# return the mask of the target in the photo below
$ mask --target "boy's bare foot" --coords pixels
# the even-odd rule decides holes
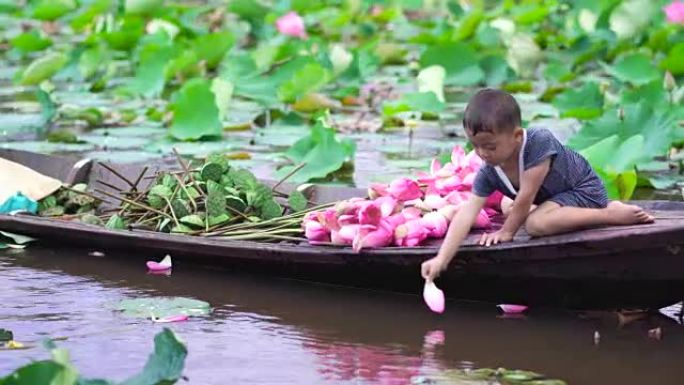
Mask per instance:
[[[616,225],[625,225],[646,223],[650,223],[654,222],[654,217],[647,213],[639,206],[625,204],[619,201],[610,201],[606,209],[608,210],[609,220]]]

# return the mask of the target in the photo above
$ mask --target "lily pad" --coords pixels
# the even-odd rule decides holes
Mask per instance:
[[[664,154],[668,151],[675,136],[678,127],[676,111],[669,109],[657,109],[649,106],[644,103],[640,103],[625,106],[621,114],[615,111],[607,111],[598,119],[588,122],[575,136],[571,138],[568,144],[577,149],[581,149],[591,146],[615,134],[623,141],[635,135],[642,135],[645,139],[643,151],[645,155],[652,157]]]
[[[335,131],[331,128],[327,127],[321,120],[311,128],[311,134],[297,141],[284,155],[297,164],[304,163],[303,167],[290,177],[289,181],[296,183],[302,183],[314,178],[321,178],[341,168],[343,164],[347,159],[352,158],[355,152],[355,143],[347,139],[340,140],[335,137]],[[282,178],[293,170],[295,166],[288,166],[278,171],[278,175]]]
[[[21,51],[26,53],[31,52],[40,51],[45,49],[52,45],[52,40],[43,37],[39,34],[37,30],[31,30],[33,31],[25,32],[16,36],[10,40],[10,44],[15,48]]]
[[[444,110],[446,105],[438,99],[434,92],[431,91],[427,92],[417,92],[404,94],[398,101],[388,103],[383,106],[383,115],[390,116],[403,112],[424,112],[436,114]]]
[[[43,81],[52,77],[67,63],[68,59],[66,55],[60,52],[53,52],[37,59],[30,64],[23,73],[20,82],[21,85],[36,85]]]
[[[464,86],[477,84],[484,79],[485,73],[479,65],[475,51],[467,44],[461,42],[457,42],[437,45],[429,48],[421,55],[420,63],[423,68],[435,65],[441,65],[446,71],[446,75],[445,83],[451,85],[459,85]]]
[[[295,101],[299,98],[309,93],[317,90],[327,83],[331,77],[329,71],[317,63],[309,63],[304,66],[293,74],[292,78],[282,84],[278,90],[278,95],[281,100],[290,103]]]
[[[642,85],[661,78],[661,74],[651,61],[651,60],[647,55],[640,53],[633,53],[625,56],[617,60],[613,66],[606,67],[606,71],[621,81],[637,85]]]
[[[143,318],[149,318],[152,316],[160,318],[176,315],[200,316],[209,314],[211,310],[210,304],[204,301],[182,297],[157,297],[153,298],[124,299],[115,306],[115,310],[119,311],[128,316]]]
[[[13,335],[12,331],[5,329],[0,329],[0,343],[1,343],[13,340]]]
[[[601,116],[604,99],[597,83],[587,82],[580,88],[575,90],[571,88],[556,96],[552,104],[561,111],[561,118],[573,117],[580,119],[590,119]]]
[[[169,132],[174,138],[182,140],[194,140],[206,137],[216,137],[221,136],[222,130],[222,126],[219,120],[219,111],[216,105],[214,93],[211,90],[211,85],[209,81],[202,79],[192,79],[184,84],[178,93],[176,101],[173,105],[174,117],[173,123]]]
[[[668,54],[666,58],[661,61],[660,67],[668,71],[674,75],[680,75],[684,74],[684,41],[672,47]]]

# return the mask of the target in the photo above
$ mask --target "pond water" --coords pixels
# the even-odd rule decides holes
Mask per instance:
[[[177,267],[171,276],[147,275],[145,267],[120,255],[88,256],[88,250],[53,250],[37,246],[18,253],[0,253],[0,327],[12,330],[17,340],[36,347],[26,350],[0,351],[0,377],[31,360],[48,358],[39,341],[46,337],[69,337],[58,344],[69,349],[76,366],[87,377],[102,377],[121,380],[140,370],[152,349],[153,337],[163,326],[144,319],[128,318],[112,310],[113,305],[126,298],[181,296],[209,302],[215,310],[209,315],[170,325],[187,344],[189,353],[184,372],[190,384],[410,384],[411,376],[435,374],[451,367],[502,367],[533,370],[575,384],[681,384],[681,358],[684,354],[684,329],[675,320],[658,313],[620,327],[615,312],[574,313],[550,309],[533,309],[522,319],[502,318],[492,304],[450,302],[444,315],[431,315],[418,296],[366,291],[199,269],[188,266]],[[648,338],[648,330],[661,326],[662,340]],[[669,315],[679,310],[678,306],[664,310]],[[600,335],[600,343],[593,341],[596,330]]]

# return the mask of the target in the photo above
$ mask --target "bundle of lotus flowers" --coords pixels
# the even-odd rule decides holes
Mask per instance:
[[[311,244],[322,244],[351,245],[356,252],[362,249],[390,246],[419,246],[427,239],[444,237],[453,216],[469,198],[475,176],[483,162],[473,151],[468,154],[459,146],[453,149],[450,162],[442,166],[436,158],[432,161],[430,173],[419,173],[415,179],[403,177],[395,180],[388,184],[375,184],[370,186],[367,198],[354,198],[337,203],[335,207],[310,212],[306,215],[302,224],[307,238]],[[474,228],[488,228],[491,224],[491,217],[500,212],[500,203],[503,196],[497,192],[489,198],[485,208],[478,214]]]

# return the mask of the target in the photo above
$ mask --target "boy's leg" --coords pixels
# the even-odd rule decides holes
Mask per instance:
[[[628,205],[618,201],[611,201],[606,208],[585,208],[566,206],[562,206],[555,202],[546,201],[531,212],[526,221],[525,226],[529,236],[542,236],[563,233],[585,228],[609,225],[625,225],[654,222],[654,218],[638,206]]]
[[[501,204],[501,210],[504,217],[505,218],[507,218],[512,210],[514,204],[514,200],[511,199],[506,196],[504,196],[501,201],[500,206]],[[530,212],[532,212],[537,206],[533,204],[530,208]]]

